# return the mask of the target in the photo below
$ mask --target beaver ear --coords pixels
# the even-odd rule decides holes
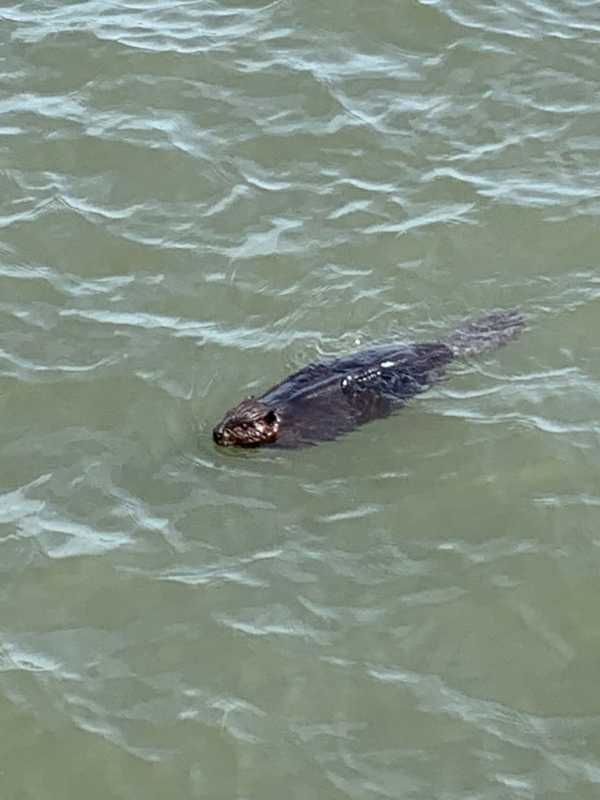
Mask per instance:
[[[269,410],[265,416],[264,419],[267,423],[268,424],[273,424],[277,422],[277,416],[274,410]]]

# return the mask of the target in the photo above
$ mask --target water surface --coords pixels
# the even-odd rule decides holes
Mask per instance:
[[[2,581],[0,623],[0,784],[4,798],[200,798],[214,800],[437,798],[596,798],[600,779],[598,572],[599,550],[600,253],[600,10],[587,0],[518,0],[500,5],[471,0],[313,4],[308,2],[26,2],[0,8],[0,536]],[[391,419],[378,421],[335,443],[296,452],[217,452],[209,432],[226,407],[313,359],[346,353],[368,342],[436,338],[466,316],[515,305],[527,315],[530,329],[519,341],[491,356],[455,367],[451,379]]]

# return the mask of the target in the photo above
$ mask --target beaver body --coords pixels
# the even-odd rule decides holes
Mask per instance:
[[[390,415],[414,396],[424,391],[443,377],[446,366],[454,359],[480,353],[501,346],[517,335],[524,328],[524,318],[514,310],[496,312],[464,325],[452,333],[443,342],[382,345],[326,362],[311,364],[292,374],[257,398],[247,398],[230,410],[213,430],[214,442],[223,446],[255,447],[260,446],[299,447],[333,439],[371,420]]]

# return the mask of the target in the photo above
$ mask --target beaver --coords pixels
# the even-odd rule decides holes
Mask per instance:
[[[447,365],[455,359],[485,352],[505,344],[519,334],[525,326],[525,319],[517,309],[506,311],[495,311],[473,321],[467,321],[440,342],[381,345],[326,362],[313,363],[292,374],[257,398],[249,397],[227,412],[222,420],[213,430],[214,442],[219,445],[248,447],[273,446],[292,448],[312,445],[336,438],[371,420],[387,416],[404,405],[408,400],[442,379]]]

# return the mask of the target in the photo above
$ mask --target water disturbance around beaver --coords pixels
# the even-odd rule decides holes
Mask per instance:
[[[418,394],[426,391],[444,378],[447,366],[454,360],[493,351],[516,337],[525,327],[525,319],[516,309],[508,312],[495,312],[465,323],[439,342],[380,345],[329,361],[310,364],[289,376],[258,397],[246,398],[226,413],[223,419],[213,430],[213,439],[217,445],[245,447],[271,446],[294,448],[312,445],[331,440],[373,420],[391,415]]]

